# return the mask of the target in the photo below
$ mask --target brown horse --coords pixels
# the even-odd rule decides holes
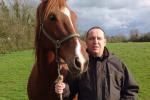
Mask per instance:
[[[34,65],[30,76],[28,82],[28,89],[27,87],[29,100],[57,100],[59,99],[54,90],[54,83],[60,73],[64,75],[65,76],[68,71],[67,72],[67,68],[74,76],[81,73],[86,69],[87,59],[86,47],[82,45],[84,43],[78,38],[79,34],[77,33],[76,26],[76,14],[68,8],[67,3],[66,5],[66,0],[47,0],[42,2],[41,2],[37,10],[37,20],[36,35],[35,40],[36,60],[35,65]],[[64,68],[60,66],[59,66],[62,61],[68,65],[64,67]]]

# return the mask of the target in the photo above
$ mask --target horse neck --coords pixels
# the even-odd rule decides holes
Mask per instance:
[[[37,65],[39,70],[38,70],[40,74],[41,75],[48,78],[50,81],[54,81],[57,77],[58,76],[57,69],[57,65],[55,61],[55,55],[53,51],[50,51],[40,50],[37,57]]]

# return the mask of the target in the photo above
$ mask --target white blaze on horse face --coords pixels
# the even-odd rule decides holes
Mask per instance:
[[[67,15],[71,24],[73,30],[75,33],[75,30],[73,24],[71,20],[71,16],[70,11],[67,7],[65,7],[61,9],[61,13],[62,12],[66,15]]]
[[[81,71],[83,71],[85,60],[81,52],[81,45],[78,39],[77,40],[77,45],[75,49],[75,54],[76,52],[77,57],[79,57],[79,60],[81,64]]]
[[[75,50],[75,54],[78,58],[79,56],[79,60],[81,64],[81,71],[83,71],[84,65],[86,61],[85,61],[84,57],[81,52],[81,47],[80,43],[78,39],[76,39],[77,44]],[[66,15],[67,15],[71,24],[72,28],[74,32],[75,33],[76,33],[75,29],[71,20],[71,16],[70,12],[68,8],[64,7],[65,8],[61,9],[61,13],[62,12]]]

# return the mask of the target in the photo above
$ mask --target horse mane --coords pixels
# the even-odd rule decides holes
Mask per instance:
[[[45,3],[47,3],[45,9],[44,13],[45,11],[45,13],[43,17],[44,17],[45,20],[48,16],[48,15],[50,12],[59,10],[64,7],[66,6],[66,0],[49,0]]]

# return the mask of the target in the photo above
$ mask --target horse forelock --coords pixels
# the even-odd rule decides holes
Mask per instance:
[[[53,11],[62,10],[60,9],[66,6],[66,0],[48,0],[46,4],[45,9],[43,12],[44,12],[44,15],[43,16],[45,20],[47,18],[49,13]]]

